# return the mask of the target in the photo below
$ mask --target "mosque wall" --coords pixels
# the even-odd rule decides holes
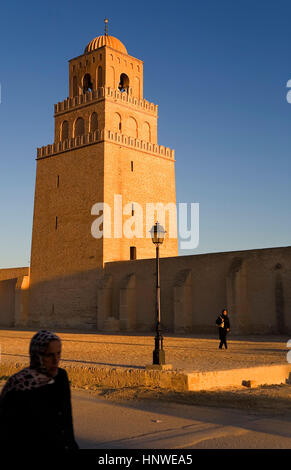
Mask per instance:
[[[163,331],[181,334],[216,334],[215,319],[224,306],[229,309],[232,335],[291,335],[291,247],[264,249],[164,258],[160,259],[161,289],[161,311]],[[104,268],[88,270],[50,280],[28,287],[28,268],[8,269],[0,270],[0,326],[7,327],[22,326],[78,329],[100,331],[154,332],[156,319],[155,308],[155,259],[132,260],[106,263]],[[28,308],[28,295],[34,295],[39,309],[37,315]]]
[[[232,327],[232,334],[291,334],[291,247],[277,248],[208,254],[165,258],[160,259],[161,283],[161,307],[162,323],[164,331],[180,333],[211,334],[216,332],[215,319],[224,307],[228,308]],[[155,260],[137,260],[129,262],[106,263],[103,276],[110,280],[111,297],[110,308],[107,313],[103,313],[103,329],[149,331],[155,329]],[[126,324],[125,317],[131,318]],[[104,295],[99,291],[99,296]],[[131,286],[127,287],[130,281]]]
[[[16,321],[27,314],[27,283],[29,271],[29,268],[10,268],[8,269],[0,269],[0,326],[5,327],[11,327],[15,326]]]

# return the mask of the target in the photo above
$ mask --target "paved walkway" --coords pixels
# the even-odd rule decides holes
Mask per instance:
[[[218,339],[213,337],[165,335],[164,340],[164,346],[166,353],[166,362],[172,364],[174,369],[189,371],[207,371],[281,364],[287,365],[286,357],[288,350],[287,345],[288,337],[239,337],[229,336],[229,347],[227,351],[218,349]],[[146,365],[152,363],[152,352],[154,348],[154,334],[144,335],[119,334],[72,332],[54,331],[61,337],[63,345],[62,360],[60,366],[71,365],[84,365],[98,367],[111,367],[142,368]],[[0,332],[1,364],[13,363],[28,364],[28,356],[29,342],[35,331],[3,329]]]

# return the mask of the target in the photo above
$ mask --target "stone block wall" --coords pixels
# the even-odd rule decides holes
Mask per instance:
[[[28,287],[28,280],[29,268],[13,268],[9,269],[0,269],[0,327],[14,327],[21,319],[26,318],[28,312],[27,308],[28,308],[27,302],[28,294],[27,285]]]
[[[160,259],[161,281],[161,312],[163,329],[178,333],[216,333],[215,321],[217,316],[224,307],[228,308],[233,334],[291,334],[291,247],[265,249],[164,258]],[[151,331],[155,326],[155,259],[109,263],[105,265],[104,275],[111,279],[110,288],[106,293],[112,300],[106,304],[111,306],[108,312],[103,311],[103,329],[107,316],[115,320],[115,328],[122,330]],[[127,279],[131,279],[132,288],[127,290],[123,287]],[[135,321],[135,328],[130,326],[132,317]],[[99,292],[99,303],[103,294]],[[131,310],[135,304],[135,315]]]
[[[161,289],[161,313],[163,330],[167,332],[203,334],[216,333],[215,319],[224,307],[228,308],[232,333],[239,335],[291,335],[291,247],[265,249],[164,258],[160,259]],[[47,279],[43,284],[33,285],[28,289],[28,268],[0,270],[0,326],[8,327],[19,326],[83,329],[99,331],[149,332],[154,330],[156,321],[155,302],[155,258],[142,260],[124,261],[106,263],[104,268],[97,269],[51,280]],[[28,309],[28,294],[33,296],[33,289],[38,289],[33,299],[38,299],[38,314]]]

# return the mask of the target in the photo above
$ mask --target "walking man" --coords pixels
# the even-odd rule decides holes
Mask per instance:
[[[220,340],[219,349],[223,349],[222,348],[224,344],[226,350],[227,348],[226,336],[230,329],[230,321],[229,321],[227,309],[223,309],[221,315],[217,318],[216,323],[216,324],[219,328],[219,338]]]

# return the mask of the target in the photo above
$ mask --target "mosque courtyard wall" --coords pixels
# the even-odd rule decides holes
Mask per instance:
[[[162,325],[164,331],[185,334],[211,334],[216,332],[215,320],[218,313],[225,307],[229,310],[232,333],[237,335],[252,334],[291,334],[291,247],[274,248],[163,258],[160,261],[161,285],[161,303]],[[80,329],[98,331],[151,332],[155,327],[155,258],[142,260],[122,261],[106,263],[104,267],[90,272],[81,272],[33,287],[33,298],[39,307],[38,315],[29,310],[28,297],[32,291],[28,287],[28,268],[8,269],[0,270],[0,327],[42,327]]]

